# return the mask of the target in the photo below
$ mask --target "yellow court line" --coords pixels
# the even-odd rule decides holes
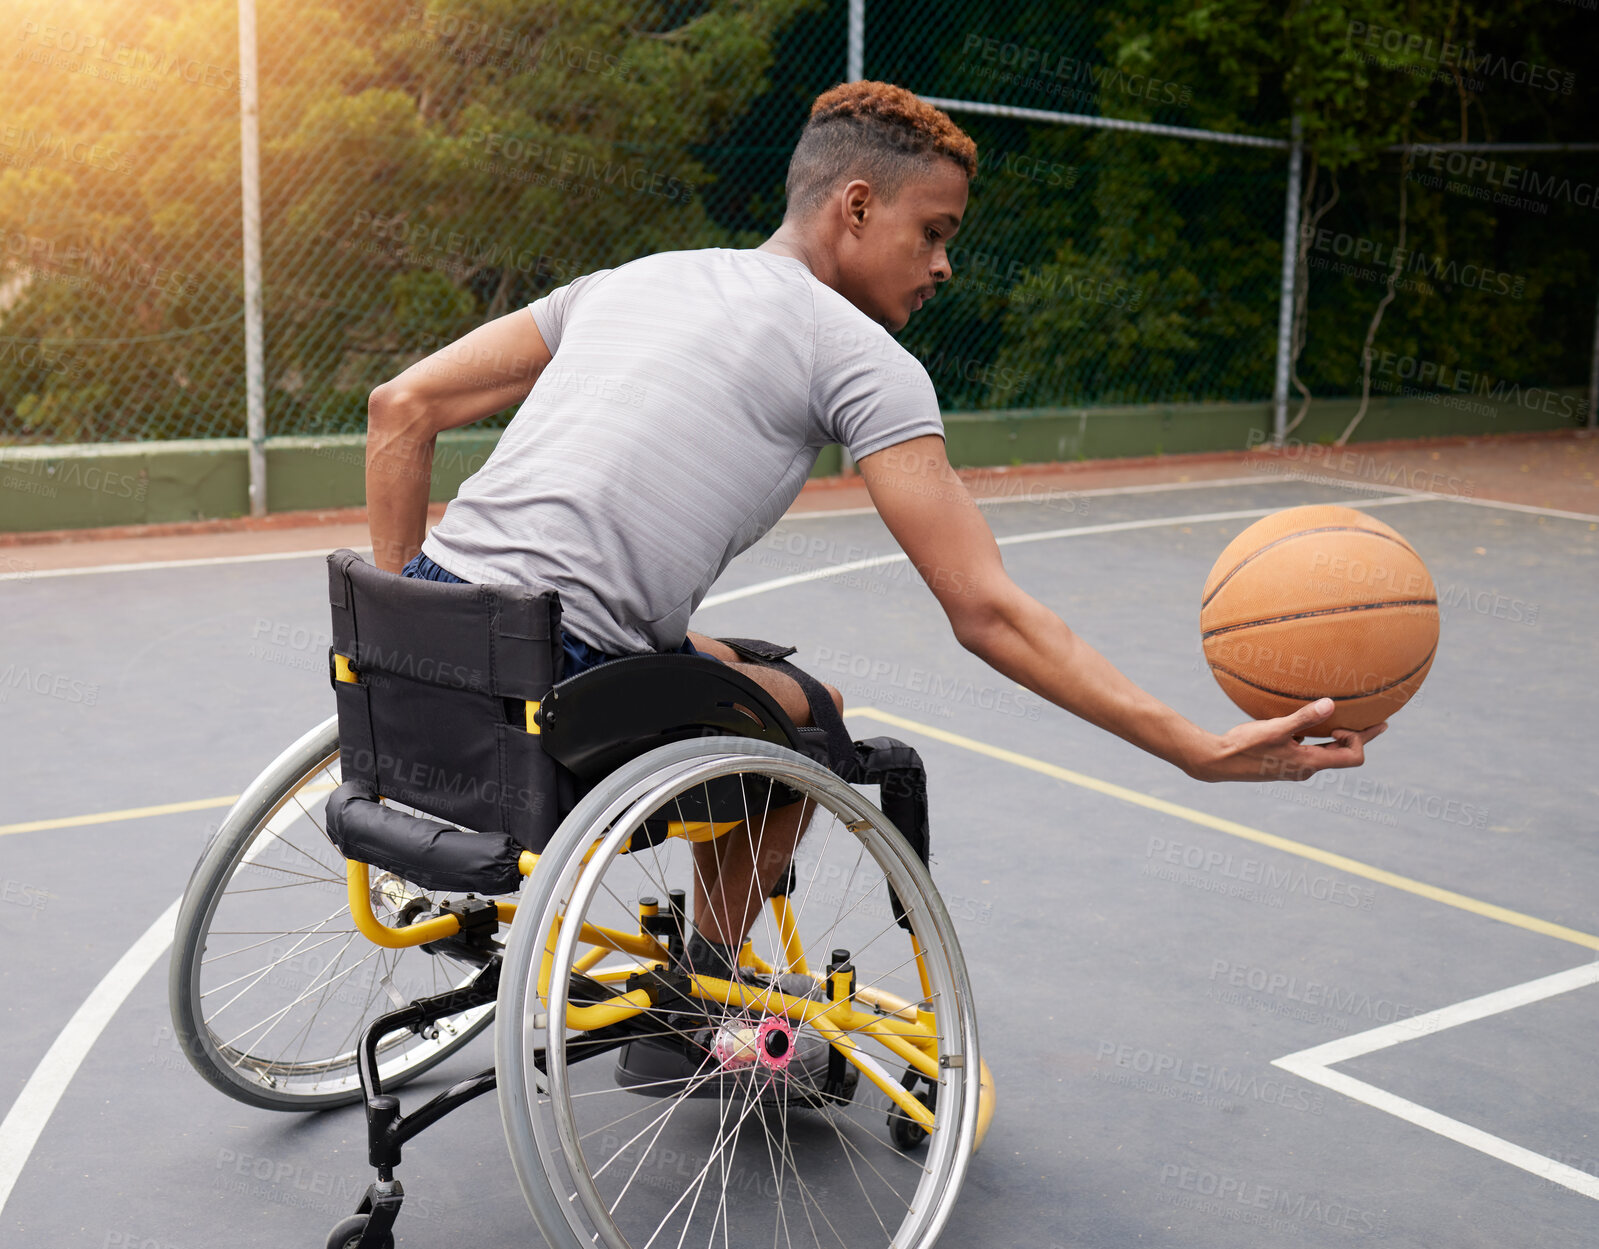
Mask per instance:
[[[1456,908],[1598,951],[1599,937],[1447,890],[1288,838],[1282,837],[961,735],[869,707],[847,708],[843,714],[864,716],[1007,762],[1114,798],[1310,860]]]
[[[100,824],[140,818],[231,806],[239,795],[220,797],[172,803],[93,814],[0,825],[0,835]]]

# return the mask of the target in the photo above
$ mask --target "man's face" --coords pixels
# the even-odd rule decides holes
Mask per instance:
[[[951,273],[946,247],[959,226],[967,204],[968,180],[963,170],[950,159],[938,159],[926,170],[908,178],[891,201],[882,200],[863,180],[846,185],[837,203],[847,222],[839,247],[839,291],[860,309],[892,332],[899,331]]]

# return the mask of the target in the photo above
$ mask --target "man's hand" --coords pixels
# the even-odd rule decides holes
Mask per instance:
[[[1387,721],[1363,730],[1331,729],[1332,741],[1307,746],[1302,739],[1314,726],[1326,720],[1334,710],[1333,700],[1324,697],[1284,717],[1246,722],[1216,739],[1203,758],[1184,769],[1196,779],[1207,781],[1254,781],[1303,780],[1323,769],[1361,766],[1364,761],[1364,745],[1387,729]]]
[[[1386,724],[1359,731],[1333,730],[1331,742],[1308,746],[1298,740],[1333,713],[1332,700],[1321,700],[1285,717],[1246,723],[1221,736],[1200,728],[1133,683],[1053,612],[1016,585],[1005,571],[992,530],[948,462],[942,438],[924,435],[862,457],[859,468],[879,514],[943,608],[958,642],[1000,673],[1060,707],[1203,780],[1301,780],[1324,768],[1360,766],[1365,744],[1385,729]]]

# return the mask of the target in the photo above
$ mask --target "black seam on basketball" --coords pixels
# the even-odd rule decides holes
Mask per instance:
[[[1429,606],[1437,607],[1436,598],[1406,600],[1390,600],[1310,610],[1222,626],[1202,633],[1202,641],[1217,635],[1248,628],[1290,621],[1392,607]]]
[[[1380,694],[1392,689],[1410,679],[1435,657],[1436,643],[1424,659],[1408,673],[1387,684],[1371,691],[1346,696],[1303,694],[1274,689],[1257,683],[1221,665],[1213,663],[1209,665],[1212,670],[1221,672],[1254,689],[1284,698],[1309,700],[1319,697],[1331,697],[1335,702],[1356,701]]]
[[[1319,527],[1297,531],[1275,540],[1253,551],[1228,572],[1209,594],[1204,597],[1201,604],[1202,611],[1227,582],[1245,566],[1260,555],[1276,546],[1306,535],[1336,532],[1352,532],[1365,533],[1386,540],[1396,542],[1414,555],[1418,554],[1404,541],[1378,531],[1351,525]]]

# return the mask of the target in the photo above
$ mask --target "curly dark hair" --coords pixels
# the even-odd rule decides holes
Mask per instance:
[[[786,184],[788,216],[806,216],[843,182],[863,177],[883,199],[892,200],[908,177],[940,158],[952,160],[970,179],[977,171],[976,143],[945,114],[903,87],[879,81],[860,81],[836,85],[815,100],[790,162]]]

